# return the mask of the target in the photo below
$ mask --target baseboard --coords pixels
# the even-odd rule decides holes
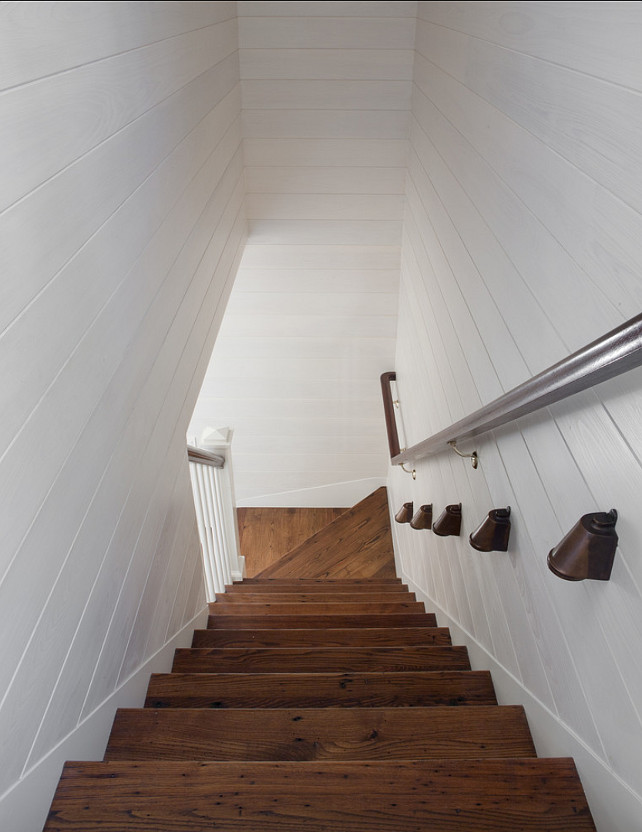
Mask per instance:
[[[598,832],[630,832],[641,829],[642,807],[642,798],[610,770],[606,764],[562,721],[534,696],[481,645],[446,613],[401,570],[399,575],[416,597],[427,605],[427,610],[436,612],[439,626],[450,627],[453,643],[468,646],[472,669],[490,669],[499,704],[515,704],[524,706],[538,755],[542,757],[570,757],[574,758]]]
[[[378,488],[387,485],[386,477],[375,477],[335,483],[327,485],[291,491],[258,496],[237,501],[238,507],[310,507],[314,508],[325,507],[351,507],[363,499]]]
[[[12,832],[32,832],[43,828],[64,762],[68,760],[102,760],[117,707],[142,707],[151,672],[169,672],[175,648],[190,646],[193,630],[206,627],[208,611],[206,607],[146,662],[54,749],[31,769],[8,791],[0,797],[0,828]]]
[[[236,582],[237,581],[242,581],[245,575],[246,568],[245,567],[245,557],[240,555],[237,557],[239,569],[231,571],[232,580]]]

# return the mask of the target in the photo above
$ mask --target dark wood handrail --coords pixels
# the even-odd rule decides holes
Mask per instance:
[[[388,440],[389,450],[391,458],[396,457],[400,452],[399,440],[394,410],[394,406],[390,384],[390,382],[396,380],[396,371],[384,372],[380,377],[387,434]]]
[[[188,445],[187,448],[188,457],[189,461],[207,465],[218,468],[223,468],[225,464],[225,459],[224,457],[193,446]]]
[[[391,454],[392,464],[412,463],[422,458],[447,450],[449,445],[484,433],[642,365],[642,314],[636,316],[617,328],[486,405],[458,422],[397,454]]]

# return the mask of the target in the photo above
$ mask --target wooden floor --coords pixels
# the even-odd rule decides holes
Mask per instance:
[[[276,562],[259,573],[259,578],[306,579],[393,579],[396,575],[386,487],[381,487],[342,514],[331,523],[283,556]]]
[[[252,577],[273,564],[282,556],[302,543],[345,512],[348,508],[286,508],[250,507],[237,509],[241,555],[245,557],[246,577]]]

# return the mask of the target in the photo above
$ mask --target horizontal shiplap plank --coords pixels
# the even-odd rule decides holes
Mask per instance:
[[[246,200],[246,212],[248,219],[326,220],[353,220],[357,221],[372,220],[401,220],[404,202],[403,197],[395,195],[309,194],[262,195],[250,194]]]
[[[245,473],[268,474],[276,469],[285,474],[303,473],[312,475],[318,472],[326,472],[340,474],[337,479],[346,479],[345,475],[355,471],[359,472],[360,477],[385,476],[388,465],[384,447],[380,447],[376,453],[358,453],[343,452],[315,453],[311,451],[302,453],[272,452],[266,447],[262,453],[245,454],[241,452],[235,452],[234,457],[235,469]]]
[[[184,86],[235,51],[236,23],[233,20],[178,37],[45,79],[27,86],[15,88],[0,96],[0,144],[3,148],[4,163],[0,171],[0,211]]]
[[[533,134],[597,182],[616,193],[638,211],[642,208],[642,167],[639,156],[639,136],[642,129],[642,95],[586,75],[496,47],[442,28],[423,24],[418,28],[422,55]],[[510,73],[511,85],[501,82],[506,73]]]
[[[33,638],[0,713],[3,735],[13,737],[14,760],[3,772],[4,783],[20,768],[44,713],[42,745],[36,744],[40,755],[76,727],[88,686],[92,683],[91,711],[114,690],[118,671],[166,509],[167,485],[171,493],[175,479],[171,476],[158,476],[169,446],[181,460],[185,446],[177,441],[184,431],[185,392],[192,385],[193,359],[199,355],[215,303],[210,308],[202,303],[220,291],[220,283],[209,293],[213,262],[205,256],[202,270],[179,310],[172,307],[166,286],[147,318],[157,340],[146,338],[144,329],[130,346],[129,361],[123,362],[104,394],[111,405],[98,408],[49,494],[44,508],[29,534],[28,548],[41,553],[44,546],[33,538],[51,531],[50,514],[65,515],[75,558],[82,560],[81,575],[76,575],[71,558],[66,565],[73,579],[54,582],[55,592],[39,622],[38,635]],[[50,687],[30,681],[48,677],[59,680],[55,696],[49,701]],[[107,474],[108,462],[125,464],[125,476],[113,478]],[[138,395],[134,412],[125,406],[133,377]],[[101,653],[102,638],[111,620],[116,628],[106,650]],[[149,444],[144,455],[138,430],[144,422]],[[184,325],[203,309],[199,329]],[[29,715],[28,728],[15,717],[26,708]],[[161,407],[171,387],[175,407]],[[94,544],[89,569],[85,533]],[[97,538],[110,543],[107,552],[94,548]],[[53,588],[39,569],[40,580],[47,595]],[[33,580],[30,584],[29,603],[38,603]],[[110,665],[98,673],[99,656]],[[122,439],[114,455],[113,434]],[[228,238],[223,231],[212,252]],[[107,522],[110,534],[95,534]],[[158,447],[164,448],[157,463],[152,462]],[[74,606],[74,599],[79,596],[88,603]],[[92,502],[97,485],[102,499]],[[113,507],[101,518],[100,506]],[[189,255],[198,261],[199,247]],[[75,526],[69,518],[81,512]],[[94,428],[104,439],[96,443]],[[86,591],[79,589],[79,582],[87,583]],[[151,497],[151,505],[144,522],[146,507]],[[71,644],[67,664],[64,655]],[[165,362],[173,355],[174,366]],[[150,406],[156,415],[150,421]],[[72,488],[65,480],[72,476]],[[134,451],[125,441],[134,442]],[[98,464],[105,453],[103,466]]]
[[[395,245],[273,245],[259,244],[249,241],[244,251],[242,263],[243,267],[287,268],[364,269],[379,269],[388,270],[399,266],[399,247]]]
[[[354,48],[350,49],[241,49],[239,55],[242,79],[285,79],[290,78],[350,80],[412,80],[413,53],[412,49],[383,49],[379,50]]]
[[[283,418],[294,418],[303,420],[324,418],[331,419],[344,419],[349,421],[355,418],[370,418],[375,412],[380,419],[380,411],[374,411],[379,403],[369,398],[363,401],[353,400],[342,402],[337,399],[250,399],[246,398],[233,400],[208,397],[201,397],[200,405],[209,408],[211,413],[216,415],[216,424],[233,426],[236,420],[242,420],[248,418],[257,418],[258,407],[260,410],[260,419]]]
[[[583,345],[603,332],[621,323],[621,317],[600,286],[586,279],[586,274],[566,249],[543,225],[491,168],[479,163],[479,154],[426,99],[422,97],[416,110],[422,131],[431,124],[432,149],[418,132],[417,150],[426,169],[430,169],[436,153],[452,169],[453,158],[457,157],[457,187],[463,189],[520,274],[520,283],[511,282],[511,290],[522,292],[524,283],[537,299],[538,306],[544,307],[548,317],[566,346],[557,339],[534,339],[532,352],[524,345],[532,367],[543,368]],[[585,303],[581,323],[585,331],[579,332],[567,323],[576,319],[577,289],[581,284]],[[506,315],[505,320],[510,325],[517,322],[517,316],[530,315],[531,301],[527,301]],[[493,283],[500,276],[494,265],[488,272],[488,283]],[[558,351],[554,355],[549,351],[552,347]],[[558,280],[561,273],[566,277],[563,281]],[[526,321],[528,327],[534,321]]]
[[[4,88],[13,86],[144,46],[151,43],[175,37],[189,31],[206,27],[235,17],[235,3],[224,0],[216,3],[184,2],[168,2],[149,4],[144,6],[128,3],[109,4],[89,2],[75,3],[4,3],[0,8],[0,76]]]
[[[335,245],[362,246],[399,245],[401,241],[401,218],[394,220],[372,220],[368,221],[352,220],[254,219],[248,221],[250,245],[286,245],[290,246],[305,245]]]
[[[364,343],[361,337],[351,333],[346,336],[331,336],[327,334],[316,336],[287,336],[276,334],[267,340],[255,335],[243,337],[227,336],[227,325],[224,324],[214,349],[213,358],[218,361],[234,357],[241,359],[249,359],[256,357],[277,361],[294,356],[306,359],[327,358],[349,361],[356,360],[364,350]],[[374,337],[367,340],[368,355],[372,358],[393,361],[394,355],[394,337]]]
[[[258,420],[256,414],[242,415],[230,414],[219,408],[217,412],[204,412],[198,405],[190,427],[190,434],[198,436],[203,429],[212,425],[212,417],[217,425],[226,426],[231,424],[230,420],[234,418],[235,434],[245,438],[250,437],[261,442],[264,437],[277,436],[296,437],[298,441],[303,441],[309,435],[320,437],[341,437],[347,441],[362,435],[379,436],[381,442],[385,442],[385,429],[382,425],[381,416],[372,410],[365,414],[347,415],[321,416],[308,412],[307,417],[300,414],[292,417],[286,414],[274,417],[262,414]]]
[[[417,12],[417,3],[412,0],[401,0],[392,4],[383,0],[321,0],[308,0],[301,2],[271,0],[267,2],[254,0],[240,0],[237,4],[239,16],[248,17],[256,16],[263,17],[269,15],[277,17],[288,16],[294,11],[299,17],[343,16],[350,17],[360,16],[383,17],[414,17]]]
[[[340,315],[331,316],[323,315],[302,317],[277,313],[260,316],[250,316],[230,314],[226,319],[227,331],[233,333],[234,337],[291,337],[295,338],[306,337],[333,337],[344,338],[352,336],[382,338],[394,338],[396,330],[396,318],[393,314],[362,316]]]
[[[164,449],[160,456],[171,464],[171,455],[184,466],[184,428],[199,381],[193,371],[216,310],[232,259],[225,252],[228,239],[235,250],[239,243],[235,218],[240,195],[237,187],[215,244],[208,247],[190,288],[169,327],[166,319],[167,307],[162,302],[150,313],[150,322],[160,343],[150,344],[137,362],[125,363],[113,381],[113,388],[127,387],[128,375],[142,372],[145,380],[138,385],[139,395],[134,413],[120,415],[127,418],[117,452],[103,469],[105,474],[74,544],[74,558],[86,558],[87,540],[96,542],[96,527],[107,523],[111,535],[100,536],[106,548],[97,550],[90,570],[81,567],[82,579],[91,588],[81,594],[88,599],[79,625],[73,634],[78,618],[68,617],[64,626],[71,626],[73,638],[59,640],[61,649],[70,649],[63,665],[55,649],[47,649],[47,662],[63,666],[48,710],[58,719],[46,719],[33,753],[41,751],[70,731],[78,721],[89,687],[88,706],[90,711],[114,689],[155,546],[169,507],[166,502],[175,482],[175,476],[159,476],[160,462],[154,463],[158,448]],[[193,613],[183,604],[169,631],[176,632]],[[107,499],[115,500],[116,518],[101,518],[100,505]],[[104,433],[118,430],[113,414],[99,412],[94,419],[109,426]],[[74,580],[60,580],[55,589],[65,597],[74,592]],[[40,641],[55,639],[57,632],[42,621]],[[140,424],[146,423],[147,448],[140,447]],[[175,402],[173,407],[154,407],[154,397]],[[48,613],[65,608],[52,597]],[[192,568],[186,564],[187,573],[178,588],[191,581]],[[142,523],[139,511],[149,503],[149,509]],[[185,331],[185,321],[195,321],[190,333]],[[217,259],[222,269],[212,281]],[[168,375],[168,366],[176,370],[172,380]],[[74,573],[72,561],[68,563],[69,575]],[[27,672],[33,663],[22,663]],[[202,569],[197,559],[189,561]],[[158,316],[166,323],[160,328]],[[170,365],[170,356],[174,357],[175,366]]]
[[[329,49],[409,49],[413,47],[415,18],[337,17],[315,17],[312,22],[304,17],[250,17],[240,16],[239,21],[239,31],[240,47],[244,49],[262,48]]]
[[[388,293],[397,291],[399,280],[398,272],[394,270],[356,270],[336,269],[332,270],[314,269],[258,269],[242,268],[236,276],[234,287],[235,296],[248,292],[274,292],[295,293],[307,292],[356,293],[360,295],[379,292]]]
[[[259,357],[277,361],[283,358],[290,358],[294,355],[298,358],[330,358],[350,361],[365,351],[363,338],[352,333],[346,336],[333,336],[326,334],[315,336],[286,336],[278,334],[266,339],[253,335],[241,337],[227,336],[226,331],[227,327],[225,323],[214,348],[213,358],[218,361],[227,359],[235,356],[242,359],[249,359],[253,357]],[[368,355],[392,361],[394,357],[394,338],[375,337],[367,340]]]
[[[307,454],[319,455],[334,454],[351,454],[359,456],[365,454],[377,454],[379,459],[386,450],[385,441],[380,429],[370,433],[348,436],[341,434],[321,436],[311,435],[274,434],[257,436],[236,431],[234,438],[234,460],[240,454],[249,459],[254,455],[268,453],[278,455],[285,454],[298,455],[302,458]]]
[[[367,401],[379,403],[380,387],[377,379],[345,379],[337,378],[332,380],[312,378],[303,373],[299,373],[277,383],[270,376],[262,377],[243,374],[237,377],[207,377],[201,389],[200,398],[203,403],[211,397],[239,401],[245,399],[272,399],[279,398],[287,399],[324,400],[334,396],[345,401]]]
[[[405,81],[379,80],[330,80],[296,79],[267,80],[257,79],[242,80],[244,109],[280,110],[284,109],[337,110],[385,110],[407,110],[410,102],[411,85]]]
[[[216,177],[225,167],[240,142],[238,129],[225,133],[224,128],[240,105],[238,97],[228,96],[154,173],[109,219],[100,230],[66,266],[0,339],[0,369],[6,380],[0,391],[0,403],[4,416],[0,432],[0,446],[5,447],[24,424],[43,394],[42,379],[51,384],[72,355],[82,336],[141,256],[149,239],[165,219],[168,205],[177,204],[177,211],[181,208],[180,198],[186,184],[198,175]],[[196,190],[190,189],[191,198],[196,200]],[[87,273],[95,275],[93,281],[87,281]],[[118,239],[119,245],[115,248],[113,240]]]
[[[513,51],[528,54],[540,59],[642,91],[642,68],[639,61],[639,45],[642,39],[642,18],[637,2],[593,2],[580,4],[571,0],[541,2],[512,0],[500,3],[485,0],[474,3],[433,2],[420,5],[419,17],[449,29],[454,29]]]
[[[640,215],[615,196],[597,185],[531,134],[431,64],[423,62],[420,71],[426,96],[475,149],[485,164],[489,165],[516,194],[601,290],[608,278],[608,291],[605,302],[623,309],[638,309],[642,304],[642,284],[639,279],[640,258],[638,242],[642,225]],[[582,326],[583,320],[578,316],[577,325]],[[589,336],[584,339],[584,344],[593,339]],[[531,172],[532,168],[538,170],[535,177]]]
[[[245,139],[264,138],[297,138],[406,139],[408,134],[408,114],[406,110],[367,110],[357,106],[354,110],[321,109],[317,110],[307,109],[308,101],[302,109],[267,109],[245,110],[242,116]]]
[[[117,134],[13,206],[0,217],[0,227],[5,243],[0,251],[0,266],[3,276],[0,298],[0,331],[40,292],[60,269],[210,111],[237,84],[238,70],[232,58],[227,58],[222,64],[200,76],[179,94],[174,94]],[[33,230],[36,226],[39,230],[37,247],[33,245]]]
[[[233,294],[228,304],[226,315],[257,315],[280,314],[300,316],[324,316],[344,315],[365,316],[396,315],[396,293],[369,293],[363,294],[335,293],[329,292],[285,294],[274,292],[246,292]],[[226,335],[232,335],[234,331],[231,327],[226,329]]]
[[[406,159],[406,142],[402,140],[384,139],[280,139],[247,139],[244,144],[245,152],[245,163],[250,166],[307,167],[313,166],[342,167],[403,167]]]
[[[287,166],[258,166],[248,165],[245,170],[248,193],[310,193],[315,194],[328,193],[369,194],[402,194],[404,189],[405,171],[404,167],[358,166],[325,167],[309,165]]]
[[[333,382],[347,377],[357,381],[367,381],[371,384],[379,385],[379,377],[387,365],[387,359],[362,350],[355,355],[336,358],[307,358],[304,364],[296,354],[281,358],[277,361],[262,355],[256,355],[251,362],[244,358],[232,355],[217,363],[208,374],[208,382],[214,383],[220,379],[243,377],[249,379],[270,377],[275,381],[293,379],[305,374],[308,378]],[[349,377],[346,371],[347,366],[350,370]]]

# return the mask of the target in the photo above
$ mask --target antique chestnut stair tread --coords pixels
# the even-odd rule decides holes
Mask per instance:
[[[210,609],[217,606],[221,608],[228,605],[260,604],[289,603],[303,604],[330,603],[340,604],[351,603],[403,603],[416,602],[415,595],[405,590],[380,592],[353,592],[333,590],[329,592],[309,592],[293,590],[284,590],[280,592],[262,592],[250,593],[230,592],[216,595],[216,603],[210,605]]]
[[[67,763],[57,791],[45,832],[354,832],[596,832],[572,759],[538,759],[522,707],[498,705],[489,672],[471,670],[466,649],[451,645],[450,635],[397,578],[381,579],[392,567],[385,492],[380,490],[310,538],[309,558],[301,545],[266,572],[286,576],[251,579],[228,588],[229,593],[210,606],[208,629],[195,631],[191,649],[177,649],[172,673],[152,675],[144,708],[119,710],[103,762]],[[366,507],[377,508],[377,516],[368,520]],[[342,551],[342,535],[350,544]],[[369,561],[369,540],[375,553]]]
[[[241,581],[233,582],[230,586],[236,589],[251,591],[253,586],[259,585],[262,591],[272,586],[289,586],[298,587],[319,586],[325,590],[335,587],[356,587],[360,586],[369,587],[382,586],[380,587],[397,588],[404,585],[399,577],[378,578],[374,577],[344,577],[340,578],[324,577],[293,577],[255,576],[246,578]]]
[[[335,672],[348,673],[360,671],[394,672],[418,670],[470,670],[470,664],[466,647],[438,646],[412,646],[408,647],[355,647],[347,648],[325,647],[253,648],[190,648],[176,650],[172,672],[189,673],[211,673],[246,672],[250,673],[299,672]]]
[[[490,675],[487,671],[414,671],[410,672],[384,673],[368,672],[346,674],[340,673],[186,673],[152,674],[144,707],[246,708],[313,707],[406,707],[411,706],[497,704]]]
[[[425,614],[424,603],[395,600],[388,602],[316,602],[308,602],[304,604],[284,601],[276,602],[257,602],[252,599],[242,603],[232,603],[228,604],[210,603],[209,608],[211,616],[226,615],[236,615],[245,616],[254,615],[297,616],[301,614],[316,617],[330,615],[349,616],[353,615],[408,614]]]
[[[276,647],[299,646],[307,647],[316,645],[332,647],[365,646],[436,645],[450,645],[451,640],[448,628],[427,627],[361,628],[299,629],[245,629],[195,630],[192,642],[194,648],[231,646],[229,647]]]
[[[307,607],[299,614],[280,615],[244,614],[232,614],[222,613],[208,616],[208,629],[260,629],[281,628],[290,629],[370,627],[436,627],[436,619],[434,614],[421,613],[343,614],[307,614]]]
[[[403,593],[407,596],[411,595],[406,584],[399,582],[394,583],[389,581],[359,581],[347,582],[310,580],[292,581],[286,581],[274,579],[246,579],[240,583],[234,583],[225,587],[224,597],[292,593],[299,593],[325,595],[340,594],[351,594],[361,597],[370,598],[372,593],[396,595]]]
[[[165,709],[121,709],[117,713],[104,759],[152,760],[157,759],[184,760],[270,760],[274,761],[395,759],[535,757],[535,751],[523,709],[519,706],[479,706],[472,707],[346,708],[244,710]]]
[[[128,761],[67,763],[46,826],[46,832],[76,831],[199,832],[211,829],[224,832],[392,832],[592,832],[594,828],[572,759],[517,759],[344,762],[276,762]]]

